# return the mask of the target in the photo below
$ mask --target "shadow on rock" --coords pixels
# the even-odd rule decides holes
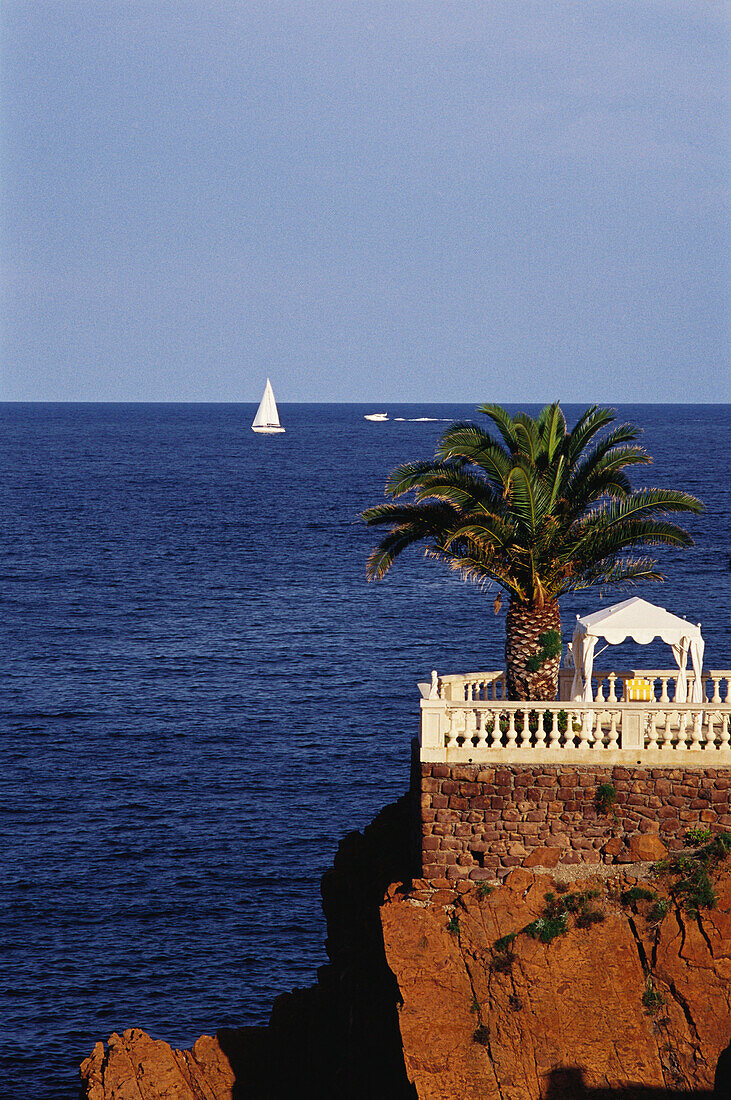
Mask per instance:
[[[350,833],[341,841],[331,870],[325,873],[321,881],[322,902],[327,924],[327,951],[330,963],[319,969],[317,985],[282,995],[274,1003],[269,1025],[253,1041],[250,1029],[218,1031],[217,1037],[236,1077],[231,1100],[285,1100],[297,1095],[350,1100],[415,1100],[417,1093],[406,1077],[398,1019],[399,989],[386,962],[379,909],[389,883],[408,881],[412,874],[412,848],[410,836],[410,795],[383,809],[363,833]]]
[[[727,1096],[726,1092],[703,1090],[686,1091],[644,1086],[640,1084],[630,1084],[617,1088],[593,1088],[585,1085],[582,1069],[575,1067],[561,1067],[551,1071],[548,1089],[545,1093],[545,1100],[684,1100],[691,1097],[695,1100],[714,1100],[714,1097]]]

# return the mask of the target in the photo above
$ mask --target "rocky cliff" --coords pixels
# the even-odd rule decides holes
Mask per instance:
[[[549,877],[518,868],[508,876],[503,886],[482,897],[470,890],[445,910],[441,897],[430,903],[395,893],[382,908],[385,950],[403,999],[399,1020],[407,1073],[422,1100],[523,1100],[554,1095],[593,1095],[592,1090],[609,1090],[609,1094],[642,1096],[651,1088],[669,1093],[712,1089],[718,1059],[731,1033],[731,877],[725,870],[716,876],[717,907],[690,915],[678,901],[666,904],[661,885],[616,878],[554,883]]]
[[[278,998],[268,1027],[227,1031],[199,1039],[190,1052],[180,1052],[135,1030],[99,1043],[81,1068],[86,1100],[277,1100],[294,1096],[439,1100],[636,1097],[641,1100],[711,1094],[718,1060],[731,1034],[731,860],[721,850],[694,880],[694,863],[672,864],[664,876],[648,878],[648,864],[606,869],[590,878],[586,868],[565,872],[515,869],[500,886],[460,882],[453,891],[433,889],[427,880],[412,880],[408,799],[386,809],[364,833],[346,837],[322,885],[330,964],[319,971],[317,986]]]

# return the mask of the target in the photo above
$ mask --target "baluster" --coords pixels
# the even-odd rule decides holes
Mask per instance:
[[[721,716],[716,712],[711,711],[706,713],[705,718],[704,745],[705,751],[715,751],[721,747],[716,745],[716,737],[715,726],[717,719]]]
[[[461,739],[461,745],[458,747],[466,748],[468,737],[467,733],[468,719],[468,713],[465,707],[458,712],[457,725],[458,723],[457,737]]]
[[[619,741],[618,718],[620,718],[621,712],[615,711],[610,711],[610,723],[606,748],[609,751],[618,749],[619,745]]]
[[[658,717],[658,712],[654,710],[651,713],[650,724],[647,737],[647,748],[651,750],[658,747],[659,732],[657,727]]]
[[[679,712],[679,723],[678,738],[676,746],[676,751],[685,751],[689,748],[686,743],[687,737],[687,712]]]
[[[615,692],[616,680],[617,679],[616,674],[612,672],[608,676],[609,689],[607,699],[608,702],[618,702],[617,697]]]
[[[506,748],[510,750],[514,750],[516,746],[515,712],[512,708],[508,714],[508,723]]]
[[[693,721],[693,727],[691,732],[689,749],[697,751],[701,749],[702,733],[701,727],[703,712],[698,711],[690,715]]]
[[[474,695],[474,685],[473,681],[465,681],[465,701],[468,702],[473,701]]]
[[[668,687],[668,677],[661,677],[661,689],[660,702],[665,703],[669,702]]]
[[[544,712],[539,710],[538,712],[538,724],[535,736],[535,748],[539,749],[544,748],[546,739],[544,725]]]
[[[505,713],[500,710],[495,712],[494,738],[493,747],[499,748],[503,748],[503,739],[504,735],[502,727],[502,724],[506,717]]]
[[[605,701],[604,690],[604,676],[597,676],[597,685],[595,699],[596,703],[600,703]]]
[[[583,710],[581,713],[581,728],[579,732],[579,741],[578,750],[588,750],[591,737],[591,732],[589,727],[591,711]]]
[[[673,747],[672,743],[673,737],[672,725],[668,712],[658,712],[657,719],[663,726],[662,742],[659,746],[660,750],[671,751]]]
[[[558,711],[552,711],[552,726],[550,731],[548,749],[560,749],[560,736]]]
[[[731,676],[726,676],[726,691],[725,702],[727,703],[731,702]]]
[[[729,727],[730,721],[730,717],[728,713],[721,715],[721,730],[719,736],[719,741],[718,750],[727,753],[729,752],[729,743],[731,740],[731,733]]]
[[[715,704],[721,704],[720,683],[720,677],[714,676],[713,675],[712,679],[714,690],[711,702]]]
[[[575,747],[575,735],[574,724],[576,717],[576,712],[570,709],[567,713],[567,728],[564,737],[564,747],[572,749]]]
[[[529,725],[529,710],[524,708],[522,711],[522,725],[519,744],[520,748],[525,749],[531,747],[531,733]]]
[[[477,724],[476,721],[476,711],[471,707],[465,714],[465,739],[463,745],[465,749],[473,747]]]
[[[445,734],[446,748],[451,749],[458,747],[457,738],[457,731],[456,716],[453,711],[447,710],[446,715],[446,730]]]

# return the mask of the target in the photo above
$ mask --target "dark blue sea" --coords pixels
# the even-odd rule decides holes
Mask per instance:
[[[444,424],[412,418],[472,416],[472,406],[385,406],[404,422],[368,423],[362,414],[379,409],[352,405],[281,405],[285,436],[257,436],[249,430],[255,406],[225,405],[0,405],[0,486],[1,544],[0,821],[1,1081],[4,1100],[67,1100],[76,1094],[79,1061],[109,1032],[137,1025],[182,1047],[218,1027],[266,1022],[274,996],[312,981],[326,958],[318,883],[344,833],[361,828],[408,784],[409,742],[419,726],[416,681],[440,672],[502,667],[504,615],[493,614],[492,598],[412,552],[382,585],[367,585],[363,565],[375,536],[358,521],[359,510],[380,500],[387,471],[401,461],[429,456]],[[635,483],[684,488],[705,500],[707,514],[687,521],[697,541],[693,551],[662,554],[669,581],[638,593],[704,625],[707,667],[729,667],[731,406],[635,406],[619,413],[642,426],[655,463]],[[614,653],[615,663],[670,665],[661,646]],[[563,603],[566,630],[576,613],[600,607],[597,593]]]

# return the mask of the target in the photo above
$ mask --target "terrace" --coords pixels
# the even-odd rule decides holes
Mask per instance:
[[[505,672],[501,671],[440,676],[434,670],[430,684],[422,684],[421,761],[475,763],[492,760],[509,763],[668,764],[674,761],[707,766],[731,765],[731,670],[702,670],[704,647],[700,626],[636,597],[578,618],[566,656],[570,666],[558,670],[558,701],[509,701]],[[644,646],[657,637],[669,645],[676,661],[676,669],[593,669],[597,644],[616,645],[630,639]],[[686,669],[690,657],[693,671]]]
[[[670,764],[682,761],[684,766],[731,766],[731,670],[709,670],[701,674],[701,702],[676,702],[679,669],[619,669],[591,672],[592,702],[570,699],[574,669],[559,670],[559,696],[556,702],[508,702],[505,673],[501,671],[443,675],[433,672],[431,683],[422,684],[420,754],[422,762],[470,763],[493,762],[521,764]],[[635,701],[627,689],[628,682],[646,681],[650,698]],[[688,696],[695,698],[695,673],[684,673]]]

